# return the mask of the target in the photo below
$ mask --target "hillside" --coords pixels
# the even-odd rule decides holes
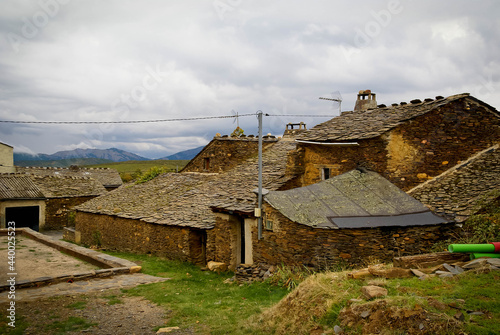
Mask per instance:
[[[76,165],[80,166],[102,164],[106,164],[113,163],[113,161],[107,159],[93,158],[70,158],[72,159],[50,160],[23,160],[15,161],[15,166],[21,166],[25,167],[29,166],[40,167],[68,167],[72,165]]]
[[[116,148],[112,148],[108,149],[79,149],[64,151],[60,151],[53,154],[41,154],[33,155],[22,153],[14,153],[14,165],[21,165],[17,162],[26,161],[51,161],[69,159],[77,159],[88,158],[110,160],[108,161],[119,162],[133,160],[137,160],[141,161],[150,159]],[[48,167],[53,165],[44,165]]]
[[[160,160],[190,160],[194,158],[204,147],[205,146],[201,146],[199,147],[179,152],[175,154],[161,158],[158,159]]]

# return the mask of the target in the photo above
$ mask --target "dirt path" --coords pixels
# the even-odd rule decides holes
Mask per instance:
[[[15,263],[15,272],[17,273],[16,280],[18,281],[48,276],[54,276],[98,269],[99,268],[90,264],[68,255],[64,254],[57,250],[23,236],[16,236]],[[8,243],[7,236],[0,236],[0,282],[5,283],[7,279],[7,273],[13,272],[8,270]]]
[[[157,328],[164,327],[168,313],[165,309],[141,297],[130,297],[123,295],[120,290],[108,290],[98,294],[51,298],[38,301],[26,302],[17,302],[16,307],[16,314],[18,321],[15,327],[24,328],[23,334],[61,334],[62,329],[66,330],[65,334],[80,334],[84,333],[91,334],[155,334]],[[169,333],[172,334],[192,334],[185,331]]]

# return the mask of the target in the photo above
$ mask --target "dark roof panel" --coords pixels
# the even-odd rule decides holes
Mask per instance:
[[[423,204],[411,197],[377,173],[370,171],[353,170],[319,183],[304,187],[283,191],[271,191],[265,197],[265,201],[291,220],[298,223],[317,228],[346,228],[346,224],[351,223],[358,228],[363,221],[368,226],[391,225],[406,225],[407,215],[418,214],[412,222],[419,224],[435,224],[433,220],[428,221],[416,220],[420,218],[432,218],[432,216],[420,216],[421,213],[430,212]],[[369,219],[383,216],[384,220]],[[336,219],[340,220],[338,225]]]
[[[333,226],[332,228],[366,228],[381,227],[404,226],[411,226],[434,225],[448,222],[429,211],[428,212],[406,214],[394,216],[381,216],[359,217],[330,217],[329,219]]]

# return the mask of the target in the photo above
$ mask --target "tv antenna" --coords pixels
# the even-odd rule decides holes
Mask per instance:
[[[234,115],[235,119],[233,121],[233,125],[236,121],[238,129],[239,127],[239,113],[234,111],[235,110],[231,110],[231,113]]]
[[[332,101],[334,102],[332,107],[336,107],[337,103],[338,104],[339,112],[339,116],[341,113],[341,107],[342,97],[339,91],[336,91],[331,93],[332,98],[330,98],[320,97],[319,99]]]

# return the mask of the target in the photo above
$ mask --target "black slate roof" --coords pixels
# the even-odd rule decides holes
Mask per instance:
[[[0,199],[42,199],[51,198],[72,197],[95,196],[101,195],[107,193],[104,187],[97,181],[91,178],[87,177],[51,176],[41,176],[26,174],[0,174]]]
[[[308,226],[316,228],[336,229],[341,228],[370,228],[386,226],[428,225],[447,222],[430,212],[428,208],[373,171],[359,170],[351,171],[316,184],[284,191],[271,191],[265,196],[264,200],[292,221]]]
[[[211,208],[215,208],[246,213],[252,213],[255,206],[256,195],[251,191],[257,187],[258,179],[258,166],[257,157],[251,157],[236,167],[224,173],[216,174],[188,172],[180,173],[167,173],[143,184],[124,186],[100,197],[91,200],[77,207],[78,211],[135,219],[151,223],[206,229],[214,228],[215,219]],[[278,189],[292,177],[285,174],[288,151],[294,149],[296,145],[294,141],[282,139],[266,148],[263,154],[263,186],[272,190]]]
[[[41,176],[56,176],[79,177],[88,177],[97,180],[105,187],[118,187],[123,184],[120,176],[116,169],[102,168],[83,168],[77,167],[73,168],[41,167],[24,167],[16,166],[16,172],[21,173],[26,173]]]
[[[381,135],[387,131],[409,120],[425,114],[451,102],[459,99],[466,98],[472,101],[483,105],[498,115],[495,108],[469,95],[468,93],[454,95],[446,98],[439,97],[435,100],[427,99],[423,101],[415,100],[408,104],[399,104],[396,106],[385,106],[358,112],[344,112],[339,116],[318,125],[302,133],[298,136],[298,140],[318,142],[335,142],[352,141],[373,138]]]

